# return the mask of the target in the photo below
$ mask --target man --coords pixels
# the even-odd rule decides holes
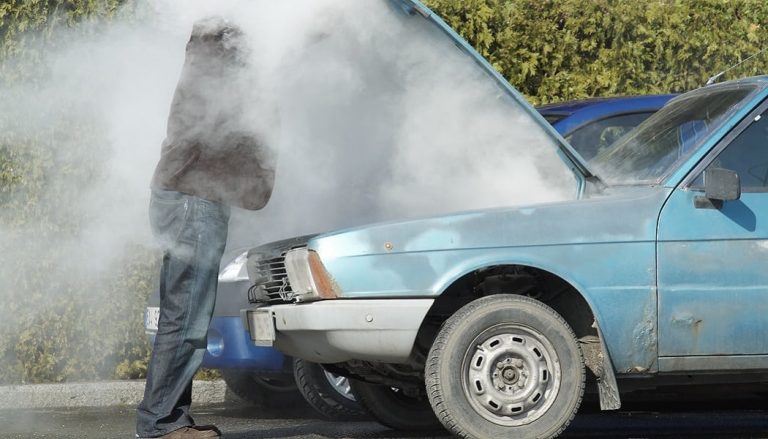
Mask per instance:
[[[152,191],[149,211],[151,227],[163,250],[160,280],[160,314],[158,329],[148,370],[144,398],[137,410],[137,437],[189,438],[220,437],[220,431],[212,426],[196,426],[189,413],[193,378],[201,363],[207,344],[207,331],[214,308],[218,271],[227,236],[230,205],[254,210],[262,208],[270,197],[274,181],[273,155],[259,141],[245,115],[250,114],[242,85],[250,79],[244,37],[239,29],[221,18],[211,18],[195,23],[186,50],[185,62],[170,111],[166,137],[151,185]]]

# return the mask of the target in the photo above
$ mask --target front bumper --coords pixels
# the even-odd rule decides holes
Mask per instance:
[[[253,342],[260,346],[274,346],[286,354],[318,363],[335,363],[353,360],[375,361],[391,363],[407,363],[419,329],[435,299],[424,299],[331,300],[308,303],[277,305],[242,310],[244,321]]]

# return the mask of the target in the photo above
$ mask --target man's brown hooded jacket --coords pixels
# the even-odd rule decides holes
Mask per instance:
[[[270,197],[274,183],[275,164],[274,152],[261,142],[261,138],[249,124],[245,116],[251,102],[244,102],[244,96],[250,96],[241,88],[249,86],[245,43],[240,30],[220,18],[211,18],[196,23],[186,49],[186,58],[181,77],[177,86],[170,111],[166,138],[162,145],[161,157],[155,171],[152,183],[153,188],[177,191],[233,206],[254,210],[264,207]]]

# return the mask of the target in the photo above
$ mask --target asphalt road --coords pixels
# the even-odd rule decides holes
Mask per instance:
[[[617,412],[600,412],[589,402],[562,437],[567,438],[672,438],[768,438],[768,404],[759,397],[727,401],[715,400],[693,402],[677,401],[626,404],[625,408]],[[307,407],[298,407],[291,412],[271,412],[248,407],[234,407],[221,404],[196,408],[196,421],[201,424],[214,423],[222,429],[227,439],[274,438],[340,439],[345,438],[444,438],[449,436],[442,431],[428,433],[396,432],[369,421],[341,422],[329,422],[317,419]],[[116,408],[40,409],[36,410],[0,410],[0,438],[133,438],[134,409]]]

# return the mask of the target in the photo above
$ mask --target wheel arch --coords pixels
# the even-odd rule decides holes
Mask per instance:
[[[438,292],[434,303],[425,317],[416,340],[417,345],[428,348],[443,322],[464,305],[480,297],[495,294],[524,294],[541,301],[557,311],[574,331],[585,358],[585,363],[596,379],[602,409],[619,409],[620,399],[613,365],[600,328],[601,319],[588,295],[584,293],[584,288],[568,276],[547,265],[533,261],[492,260],[486,261],[477,260],[443,277],[434,290]],[[552,287],[557,291],[543,291]]]
[[[559,280],[581,298],[598,328],[601,326],[602,317],[593,302],[590,296],[584,292],[586,288],[578,283],[572,277],[562,272],[555,267],[537,260],[490,259],[488,260],[476,260],[465,264],[439,279],[432,288],[435,293],[436,303],[445,297],[446,293],[450,294],[455,288],[461,288],[464,281],[480,271],[502,267],[516,267],[533,270],[539,273],[548,275]],[[566,318],[567,323],[573,327],[573,323]],[[577,331],[577,336],[581,335]]]

